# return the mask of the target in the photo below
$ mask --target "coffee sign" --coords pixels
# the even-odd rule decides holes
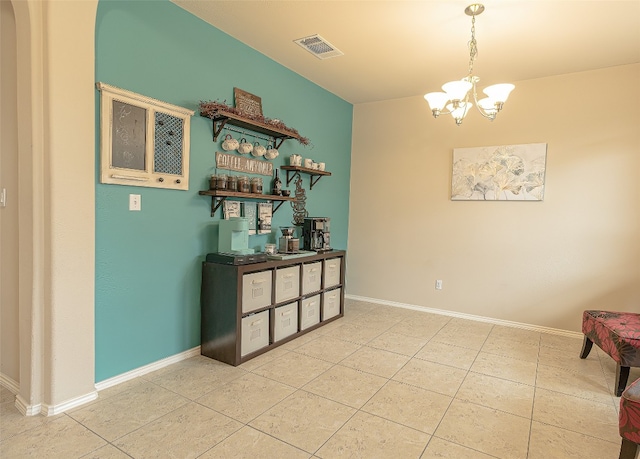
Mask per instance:
[[[246,115],[250,115],[262,117],[263,115],[261,102],[261,98],[240,89],[234,87],[235,108],[239,110]]]
[[[273,176],[273,164],[262,160],[258,160],[250,158],[226,153],[216,152],[216,167],[219,169],[223,169],[252,174],[256,174],[268,176]]]

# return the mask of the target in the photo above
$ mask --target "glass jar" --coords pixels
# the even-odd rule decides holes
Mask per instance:
[[[227,179],[227,190],[232,192],[236,192],[237,190],[237,176],[235,176],[229,175]]]
[[[209,182],[209,189],[211,190],[215,190],[217,187],[217,177],[214,173],[214,175],[211,175]]]
[[[221,190],[227,190],[227,175],[225,174],[219,174],[217,175],[216,184],[216,189]]]
[[[239,176],[237,180],[237,191],[240,192],[245,193],[249,193],[250,191],[250,185],[249,178],[246,176]]]
[[[256,193],[262,194],[263,188],[263,181],[261,177],[255,177],[251,179],[251,193]]]

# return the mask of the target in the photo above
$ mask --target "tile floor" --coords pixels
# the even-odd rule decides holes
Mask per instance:
[[[594,346],[588,360],[578,359],[582,340],[349,300],[344,317],[235,368],[201,356],[186,360],[103,391],[95,402],[53,417],[22,417],[14,407],[12,394],[2,388],[0,419],[0,456],[4,458],[218,458],[349,458],[560,459],[617,459],[620,441],[617,429],[618,398],[612,396],[614,362]],[[640,371],[633,369],[630,378],[640,378]]]

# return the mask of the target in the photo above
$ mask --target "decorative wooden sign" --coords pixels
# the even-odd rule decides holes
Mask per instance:
[[[226,153],[216,152],[216,168],[223,169],[252,174],[256,174],[268,176],[273,176],[273,164],[265,161],[252,159],[247,157],[239,156]]]
[[[263,117],[262,107],[261,102],[261,98],[240,89],[234,87],[235,108],[245,115]]]

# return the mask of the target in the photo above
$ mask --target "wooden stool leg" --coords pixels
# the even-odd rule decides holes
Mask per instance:
[[[592,341],[585,335],[584,337],[582,351],[581,349],[580,358],[582,359],[586,359],[589,354],[591,350],[593,345],[593,341]]]
[[[629,375],[630,367],[626,366],[622,366],[617,362],[616,371],[615,383],[614,385],[615,395],[619,398],[626,387]]]
[[[634,459],[637,457],[636,454],[639,448],[639,445],[631,441],[626,439],[622,439],[622,443],[620,452],[619,459]]]

